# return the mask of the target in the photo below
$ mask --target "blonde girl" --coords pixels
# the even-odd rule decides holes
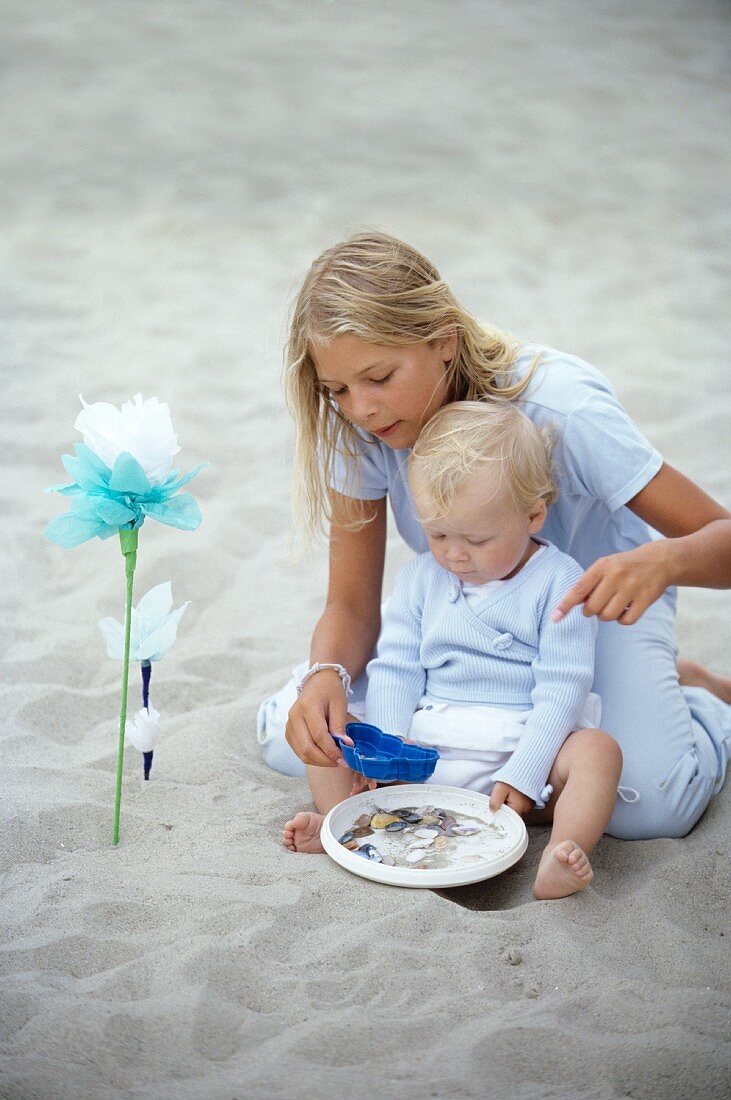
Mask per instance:
[[[351,681],[355,699],[366,694],[363,673],[378,638],[388,502],[402,537],[417,554],[429,547],[415,513],[404,468],[423,426],[440,407],[455,400],[513,400],[538,427],[550,426],[555,435],[554,464],[559,497],[549,510],[544,536],[579,562],[585,573],[556,606],[557,619],[576,605],[599,619],[594,686],[603,703],[603,725],[619,742],[623,755],[622,792],[606,831],[622,838],[682,836],[692,828],[723,783],[731,736],[731,683],[689,662],[678,664],[674,631],[675,585],[731,587],[731,517],[729,512],[667,463],[631,422],[604,375],[578,358],[545,347],[523,344],[476,320],[462,308],[434,266],[414,248],[386,234],[365,231],[323,252],[309,270],[295,304],[287,353],[287,397],[298,428],[294,504],[305,529],[329,528],[330,572],[326,606],[313,634],[309,661],[293,683],[261,706],[258,731],[266,760],[280,771],[301,775],[305,764],[316,807],[322,814],[348,794],[352,779],[330,734],[344,732]],[[294,847],[306,851],[308,828],[300,816]]]

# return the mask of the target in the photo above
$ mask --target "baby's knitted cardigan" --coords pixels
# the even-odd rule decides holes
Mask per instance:
[[[423,694],[438,702],[488,705],[531,712],[517,748],[494,778],[516,788],[541,805],[541,792],[561,746],[579,718],[593,682],[596,621],[584,616],[580,607],[573,608],[559,623],[550,621],[550,613],[583,572],[579,564],[548,542],[537,539],[546,549],[532,556],[518,574],[487,594],[483,603],[467,604],[458,579],[438,564],[430,553],[421,554],[401,569],[385,613],[376,656],[369,664],[365,719],[383,730],[407,736],[413,714]]]

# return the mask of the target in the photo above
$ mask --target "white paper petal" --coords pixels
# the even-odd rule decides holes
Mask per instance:
[[[77,418],[75,428],[84,435],[84,443],[111,468],[121,452],[129,452],[140,464],[153,485],[163,482],[172,468],[173,458],[180,450],[173,428],[170,409],[166,403],[160,403],[155,397],[144,400],[141,394],[136,394],[133,402],[125,402],[120,410],[108,403],[98,402],[90,405],[81,398],[84,408]]]
[[[159,725],[160,713],[150,704],[149,714],[144,707],[136,713],[133,721],[127,721],[125,728],[126,736],[129,740],[139,751],[144,752],[153,750],[155,741],[159,731]]]
[[[171,611],[173,601],[171,581],[156,586],[141,597],[138,606],[132,608],[131,619],[130,657],[131,661],[160,660],[174,643],[177,635],[177,626],[189,604],[188,600],[176,610]],[[107,643],[107,652],[110,657],[123,660],[124,648],[124,624],[112,618],[106,618],[99,621],[99,627]]]
[[[155,586],[142,596],[137,605],[137,611],[141,618],[141,629],[143,634],[148,633],[150,629],[154,629],[162,623],[169,614],[173,605],[172,586],[170,581]]]
[[[141,645],[140,649],[145,651],[144,659],[155,661],[161,660],[175,641],[177,634],[177,620],[171,616],[159,629],[146,637]]]
[[[99,620],[98,624],[107,646],[107,654],[110,658],[117,659],[123,659],[124,655],[124,629],[123,625],[113,618],[107,617]]]

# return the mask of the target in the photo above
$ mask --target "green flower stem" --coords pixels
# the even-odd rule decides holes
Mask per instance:
[[[132,602],[133,580],[136,563],[138,540],[138,531],[124,528],[119,531],[121,550],[125,559],[126,587],[125,639],[122,690],[116,780],[113,838],[112,842],[115,847],[119,840],[119,827],[122,787],[123,765],[127,702]]]

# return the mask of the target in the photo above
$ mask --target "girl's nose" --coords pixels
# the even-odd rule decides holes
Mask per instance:
[[[365,424],[374,416],[377,411],[376,403],[372,395],[364,392],[358,392],[354,390],[351,397],[351,415],[353,420]]]

